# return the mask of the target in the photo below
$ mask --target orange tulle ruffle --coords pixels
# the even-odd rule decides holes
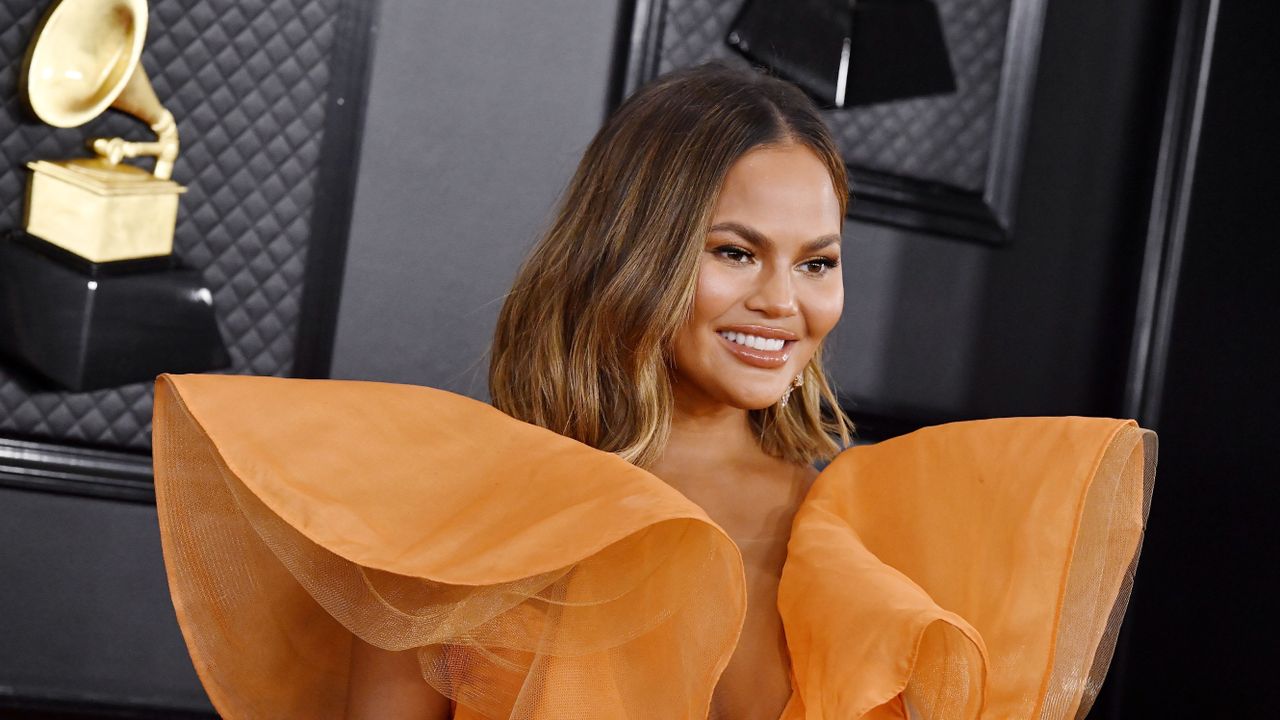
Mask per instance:
[[[167,572],[177,614],[197,672],[217,710],[226,718],[342,718],[353,637],[388,650],[416,649],[425,682],[455,701],[457,718],[707,718],[717,680],[736,646],[746,607],[742,560],[732,541],[702,510],[652,475],[619,459],[459,396],[423,387],[369,382],[204,375],[163,375],[157,379],[153,431],[157,503]],[[1020,418],[948,424],[846,452],[822,472],[796,517],[778,597],[793,667],[794,694],[783,719],[907,717],[909,709],[926,718],[1070,718],[1085,713],[1107,668],[1138,555],[1154,471],[1154,435],[1129,421],[1082,418]]]

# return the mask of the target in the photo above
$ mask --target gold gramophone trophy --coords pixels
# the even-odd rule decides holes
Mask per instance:
[[[119,138],[89,140],[92,157],[31,161],[24,231],[14,230],[0,234],[0,355],[63,389],[78,392],[151,381],[161,372],[206,372],[231,363],[218,326],[213,293],[199,269],[184,265],[172,251],[178,200],[184,188],[170,179],[180,143],[173,115],[161,105],[140,63],[148,21],[146,0],[55,0],[33,37],[20,78],[22,93],[37,117],[54,126],[69,128],[84,124],[111,107],[144,120],[157,135],[153,142],[129,142]],[[152,172],[124,161],[140,157],[156,158]]]
[[[172,114],[161,105],[140,62],[148,23],[147,0],[57,0],[46,14],[29,47],[20,80],[22,93],[37,117],[52,126],[69,128],[81,126],[111,107],[143,120],[158,137],[153,142],[129,142],[119,138],[94,138],[87,143],[96,156],[63,160],[37,160],[27,164],[31,171],[25,222],[27,232],[95,264],[167,256],[172,252],[179,195],[186,189],[170,179],[179,148],[178,131]],[[124,158],[155,157],[153,172],[123,162]]]

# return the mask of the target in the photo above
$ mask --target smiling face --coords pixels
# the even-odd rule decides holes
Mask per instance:
[[[730,168],[716,204],[702,254],[692,314],[675,338],[674,352],[677,398],[686,403],[714,403],[749,410],[763,409],[777,402],[797,375],[801,373],[842,313],[843,287],[839,264],[842,215],[830,174],[818,156],[803,145],[790,143],[756,148],[739,158]]]

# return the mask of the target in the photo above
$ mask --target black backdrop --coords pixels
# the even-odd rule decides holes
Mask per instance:
[[[142,62],[161,100],[176,116],[183,146],[173,178],[189,188],[181,203],[174,252],[203,271],[212,288],[222,333],[232,357],[231,372],[282,375],[294,370],[309,250],[316,242],[316,196],[340,189],[324,187],[323,159],[340,145],[325,147],[325,130],[344,109],[353,62],[347,55],[334,62],[340,27],[351,37],[349,15],[368,13],[334,0],[154,0]],[[17,85],[22,56],[38,21],[50,3],[45,0],[16,0],[0,5],[0,172],[0,227],[20,227],[26,175],[25,161],[82,155],[85,137],[111,135],[145,139],[148,131],[141,123],[113,111],[79,129],[56,129],[39,122],[20,102]],[[7,365],[0,367],[0,430],[11,436],[79,441],[94,445],[146,450],[150,401],[147,383],[84,394],[59,393]],[[334,159],[349,169],[354,138],[347,136],[347,156]]]

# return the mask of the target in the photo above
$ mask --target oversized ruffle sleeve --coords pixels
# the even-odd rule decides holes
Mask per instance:
[[[339,718],[344,713],[352,637],[389,650],[417,649],[425,681],[458,703],[458,716],[504,718],[705,718],[715,683],[734,649],[746,609],[742,562],[732,542],[701,510],[651,475],[618,459],[459,396],[422,387],[366,382],[202,375],[162,376],[157,379],[153,430],[156,494],[165,563],[177,615],[197,672],[217,710],[226,718]]]
[[[928,428],[883,443],[847,450],[822,472],[795,519],[778,595],[797,688],[784,719],[905,718],[907,705],[921,718],[1062,719],[1086,715],[1108,666],[1130,589],[1150,499],[1155,460],[1155,435],[1128,421],[1087,418],[1017,418],[956,423]]]
[[[457,718],[706,718],[717,681],[736,645],[747,603],[741,558],[731,540],[697,507],[657,478],[619,459],[453,394],[415,386],[363,382],[204,375],[163,376],[157,380],[153,432],[157,505],[166,567],[177,616],[197,671],[215,707],[225,718],[342,718],[353,637],[388,650],[415,650],[425,681],[457,703]],[[821,473],[795,518],[778,596],[796,689],[784,720],[904,718],[907,706],[929,720],[1083,717],[1105,674],[1137,559],[1154,470],[1154,436],[1128,421],[1081,418],[1022,418],[949,424],[845,452]]]

